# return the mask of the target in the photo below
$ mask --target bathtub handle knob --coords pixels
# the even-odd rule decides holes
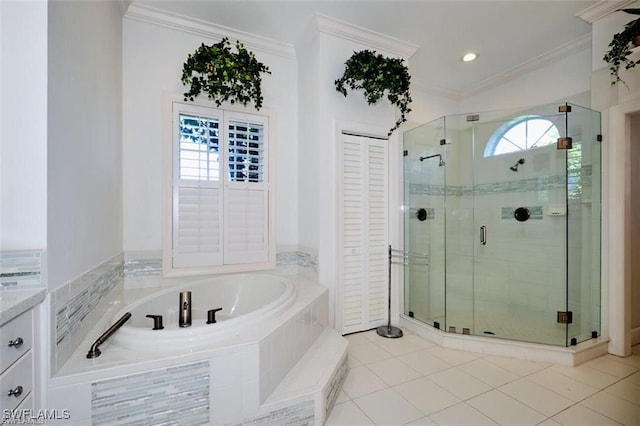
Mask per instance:
[[[145,316],[148,318],[152,318],[154,322],[153,330],[159,330],[164,329],[163,324],[163,319],[162,315],[152,315],[150,314]]]
[[[220,311],[224,308],[216,308],[218,309],[213,309],[208,311],[207,313],[208,321],[207,319],[207,324],[212,324],[217,322],[215,316],[216,312]]]

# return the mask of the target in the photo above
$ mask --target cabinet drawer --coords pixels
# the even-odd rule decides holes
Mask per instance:
[[[32,354],[31,351],[22,357],[19,361],[15,363],[6,371],[0,377],[0,412],[4,412],[3,410],[7,409],[11,410],[17,407],[23,399],[31,393],[33,384]]]
[[[32,311],[29,310],[4,325],[0,329],[0,372],[4,371],[20,357],[32,347]]]
[[[33,399],[33,394],[29,394],[15,410],[16,411],[8,410],[2,410],[2,424],[33,424],[38,423],[31,418],[34,412]]]

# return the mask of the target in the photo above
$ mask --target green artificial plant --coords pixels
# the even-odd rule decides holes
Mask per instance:
[[[189,91],[184,93],[184,99],[192,101],[202,92],[208,93],[208,99],[213,99],[218,107],[225,101],[229,101],[233,104],[237,102],[245,106],[252,100],[255,104],[256,109],[260,110],[263,100],[261,86],[261,73],[270,74],[269,68],[257,60],[253,52],[247,51],[241,42],[236,42],[236,52],[232,51],[230,41],[225,37],[218,43],[208,46],[203,43],[193,54],[189,54],[183,66],[182,81],[184,85],[190,85]]]
[[[347,88],[355,90],[363,89],[368,104],[374,104],[386,95],[387,99],[399,109],[401,116],[387,134],[391,135],[406,119],[406,115],[412,110],[408,107],[411,101],[410,90],[410,75],[407,67],[402,59],[390,58],[369,50],[363,50],[353,54],[345,63],[346,67],[343,76],[335,81],[336,90],[347,97]]]
[[[623,31],[615,34],[608,46],[609,49],[602,59],[609,64],[610,74],[615,78],[611,81],[611,85],[615,85],[620,82],[626,86],[625,81],[621,78],[619,74],[621,67],[628,70],[634,68],[640,61],[631,59],[632,50],[640,40],[640,18],[626,24]],[[627,13],[638,14],[637,9],[627,9]]]

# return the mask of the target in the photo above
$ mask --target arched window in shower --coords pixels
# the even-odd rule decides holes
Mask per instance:
[[[527,115],[516,118],[505,123],[497,129],[489,139],[484,152],[484,157],[489,157],[502,154],[518,152],[548,145],[555,143],[560,135],[558,130],[554,123],[547,119],[540,116],[532,115]]]

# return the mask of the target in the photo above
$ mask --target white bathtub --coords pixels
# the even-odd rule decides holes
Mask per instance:
[[[114,344],[129,349],[140,351],[152,351],[172,349],[181,350],[203,347],[220,340],[221,337],[228,337],[281,312],[293,303],[295,296],[295,287],[289,279],[279,276],[264,274],[239,274],[203,279],[189,284],[169,288],[130,304],[116,314],[114,321],[128,311],[133,315],[111,338]],[[192,313],[192,326],[182,328],[178,326],[179,294],[183,291],[191,291]],[[154,321],[146,315],[162,315],[164,330],[153,330]],[[207,324],[207,310],[222,308],[216,315],[217,323]]]

